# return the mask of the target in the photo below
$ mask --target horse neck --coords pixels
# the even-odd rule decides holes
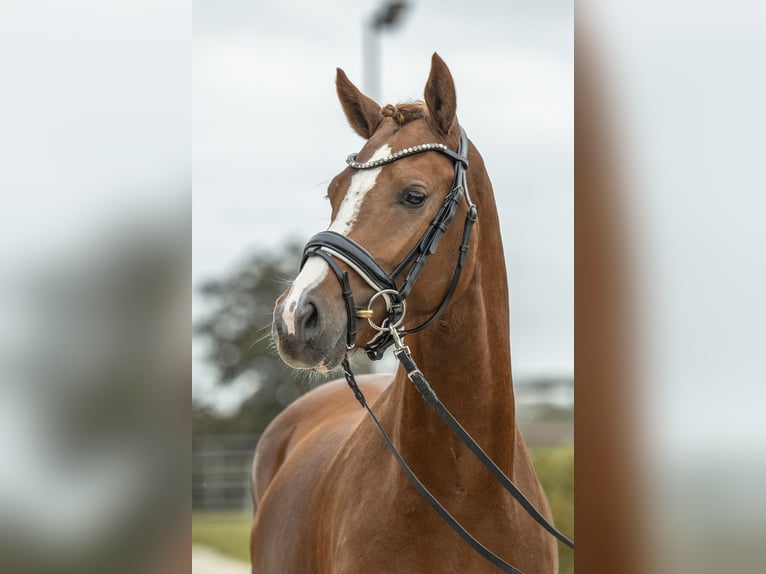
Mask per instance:
[[[468,181],[479,213],[479,225],[471,249],[477,249],[477,261],[467,289],[455,298],[438,321],[420,333],[410,336],[406,342],[410,346],[414,359],[440,399],[486,452],[507,472],[511,472],[514,449],[515,426],[514,405],[510,365],[508,292],[505,265],[492,189],[480,160],[472,159],[470,165],[479,164],[480,172]],[[400,367],[393,388],[393,400],[387,406],[394,408],[394,433],[396,441],[406,459],[413,461],[413,469],[434,481],[456,481],[462,486],[478,477],[487,478],[488,474],[478,470],[478,464],[464,448],[456,446],[457,440],[448,428],[417,392]],[[423,457],[423,452],[430,452],[432,456]]]

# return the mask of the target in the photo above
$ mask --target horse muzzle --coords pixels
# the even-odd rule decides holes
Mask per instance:
[[[346,312],[338,298],[337,287],[333,285],[334,281],[321,282],[308,288],[304,287],[305,280],[301,277],[303,271],[296,279],[291,288],[276,301],[272,329],[272,334],[281,358],[289,366],[299,369],[312,369],[321,372],[326,372],[338,366],[346,354]]]

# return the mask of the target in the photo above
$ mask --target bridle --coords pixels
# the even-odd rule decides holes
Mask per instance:
[[[321,257],[327,262],[340,284],[347,315],[346,350],[354,348],[357,319],[365,318],[378,334],[363,347],[371,360],[379,360],[387,348],[394,344],[394,354],[405,370],[409,379],[424,399],[442,418],[456,435],[503,486],[541,526],[569,547],[574,548],[574,543],[548,522],[508,477],[481,448],[440,401],[413,359],[409,348],[402,342],[405,336],[425,329],[441,315],[455,293],[469,252],[473,226],[477,220],[477,211],[468,192],[466,179],[468,140],[462,127],[457,153],[442,143],[427,143],[403,149],[383,158],[361,163],[356,161],[356,154],[350,154],[345,162],[353,169],[362,170],[378,168],[413,155],[434,151],[451,158],[455,165],[451,187],[438,212],[421,238],[392,273],[388,274],[372,255],[357,243],[345,236],[331,231],[320,232],[310,239],[304,250],[301,268],[311,256]],[[418,326],[408,329],[403,326],[406,313],[406,301],[429,256],[435,253],[443,236],[454,219],[458,207],[464,198],[467,206],[462,235],[452,279],[444,298],[432,315]],[[356,398],[366,410],[403,471],[419,492],[448,525],[475,550],[495,566],[508,574],[524,574],[477,541],[444,507],[429,491],[407,465],[377,418],[368,405],[351,369],[347,352],[342,361],[344,375]],[[375,292],[364,309],[356,307],[347,272],[341,270],[336,259],[346,264],[364,280]],[[386,317],[377,325],[373,319],[373,305],[379,297],[386,303]]]
[[[401,327],[406,311],[406,301],[429,256],[435,252],[444,234],[455,216],[458,206],[464,197],[468,208],[465,219],[463,235],[453,276],[445,297],[432,315],[420,325],[410,329],[397,329],[401,337],[423,330],[435,321],[448,305],[457,287],[469,250],[473,226],[477,219],[477,211],[468,193],[465,176],[467,165],[467,137],[461,129],[461,139],[457,153],[440,143],[424,144],[406,148],[383,158],[362,163],[356,161],[356,154],[349,155],[346,161],[351,168],[362,170],[378,168],[403,158],[430,151],[435,151],[445,155],[455,162],[455,172],[451,187],[438,212],[421,238],[390,275],[382,267],[364,248],[344,235],[330,231],[323,231],[311,238],[305,247],[301,267],[311,255],[322,257],[329,265],[341,285],[347,312],[348,321],[346,338],[348,351],[354,347],[357,318],[366,318],[377,332],[376,336],[363,347],[371,360],[379,360],[390,345],[394,343],[391,326]],[[365,308],[356,308],[346,272],[341,271],[334,259],[342,260],[376,291]],[[379,326],[372,321],[372,306],[379,296],[386,302],[386,317]],[[397,286],[397,280],[402,277],[401,285]]]

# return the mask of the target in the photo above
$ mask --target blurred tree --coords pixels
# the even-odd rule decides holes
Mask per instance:
[[[312,373],[298,372],[286,366],[279,357],[271,338],[272,311],[276,299],[284,291],[299,267],[302,248],[297,242],[289,242],[282,251],[256,253],[243,265],[225,277],[207,282],[201,286],[200,291],[209,308],[206,316],[195,324],[194,335],[205,341],[207,349],[207,361],[215,368],[218,382],[223,385],[230,384],[243,375],[257,379],[257,391],[243,403],[235,416],[222,417],[210,409],[197,404],[193,404],[193,430],[194,434],[259,433],[286,406],[313,387],[339,375],[322,376]],[[367,361],[354,360],[355,369],[359,372],[369,372],[372,365]]]

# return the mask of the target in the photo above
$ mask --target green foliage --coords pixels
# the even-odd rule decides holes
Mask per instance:
[[[574,449],[573,445],[561,447],[540,447],[530,448],[530,453],[536,472],[549,500],[554,517],[556,527],[570,538],[574,539]],[[559,542],[560,574],[572,574],[574,570],[574,552]]]
[[[228,276],[204,283],[199,291],[211,308],[210,313],[194,326],[195,335],[207,340],[209,348],[209,360],[215,366],[221,383],[230,383],[247,370],[252,369],[264,378],[275,377],[279,378],[281,374],[274,361],[263,360],[270,355],[270,328],[274,302],[298,269],[300,247],[292,242],[281,252],[270,252],[258,253]]]
[[[262,432],[273,418],[294,400],[322,382],[341,375],[335,374],[326,376],[301,374],[287,367],[280,359],[273,344],[271,334],[272,314],[276,299],[287,287],[299,268],[302,247],[294,242],[286,245],[282,250],[257,253],[227,276],[206,283],[199,289],[208,309],[206,315],[194,325],[194,336],[205,343],[207,351],[207,362],[214,367],[219,384],[227,385],[244,375],[258,381],[258,390],[244,402],[234,416],[224,417],[198,404],[193,404],[193,431],[194,435],[253,433]],[[357,373],[371,372],[371,364],[364,358],[353,362]]]
[[[194,336],[204,341],[207,349],[207,360],[215,369],[219,384],[228,385],[246,372],[259,383],[259,390],[250,397],[235,416],[221,419],[217,414],[195,404],[193,410],[193,430],[194,434],[245,433],[260,432],[286,405],[305,391],[290,371],[279,359],[272,347],[271,324],[274,303],[298,268],[301,250],[297,243],[291,243],[283,251],[258,253],[227,276],[206,282],[199,290],[210,310],[205,317],[194,325]]]

